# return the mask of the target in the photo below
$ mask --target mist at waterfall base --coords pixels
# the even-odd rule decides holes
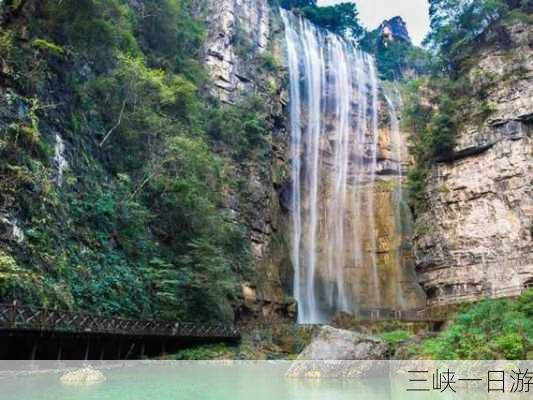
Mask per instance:
[[[282,9],[281,13],[284,24],[290,85],[291,195],[291,258],[294,270],[293,294],[298,304],[298,323],[327,323],[338,312],[356,314],[362,303],[377,308],[381,307],[383,289],[378,270],[374,189],[376,182],[379,126],[378,121],[380,86],[373,57],[357,49],[355,44],[329,32],[319,29],[303,18]],[[391,140],[395,148],[397,174],[401,188],[401,140],[398,121],[393,102],[387,99],[386,103],[389,109]],[[398,216],[402,193],[399,188],[397,194]],[[402,294],[398,292],[398,304],[402,305]]]

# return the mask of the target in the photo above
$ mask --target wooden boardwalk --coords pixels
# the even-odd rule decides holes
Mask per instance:
[[[223,324],[208,324],[174,321],[165,321],[130,319],[79,312],[34,307],[20,304],[16,302],[10,303],[0,303],[0,331],[19,332],[33,332],[50,333],[118,336],[199,339],[205,339],[223,341],[238,341],[242,337],[239,329],[233,325]],[[460,304],[479,301],[484,298],[515,297],[528,288],[514,287],[507,290],[483,296],[479,294],[461,297],[455,297],[449,301],[428,301],[427,308],[408,310],[373,309],[362,309],[357,312],[356,317],[362,321],[383,321],[394,320],[406,322],[416,322],[439,323],[445,321],[450,311]]]
[[[216,324],[201,324],[197,323],[145,320],[128,319],[117,317],[111,317],[88,313],[33,307],[15,303],[0,303],[0,330],[9,331],[25,331],[63,333],[80,333],[94,335],[121,335],[145,337],[155,337],[201,339],[206,338],[223,341],[235,341],[240,339],[240,332],[234,325]]]

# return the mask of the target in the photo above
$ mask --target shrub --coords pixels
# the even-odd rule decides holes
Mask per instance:
[[[59,57],[64,55],[65,51],[62,47],[45,39],[37,38],[32,41],[32,46],[38,49]]]
[[[393,330],[395,331],[385,332],[381,334],[380,333],[380,338],[384,340],[388,344],[393,346],[410,339],[413,335],[409,332],[404,330]]]
[[[173,358],[180,360],[216,360],[235,359],[236,355],[236,349],[230,347],[224,344],[213,344],[211,345],[207,345],[199,346],[192,348],[181,350],[174,355],[173,354]]]
[[[533,305],[533,290],[529,290],[515,300],[486,300],[474,305],[468,306],[455,317],[453,324],[436,338],[427,339],[419,346],[415,346],[415,352],[424,357],[430,357],[434,359],[525,359],[533,344],[533,321],[531,317],[531,309]]]

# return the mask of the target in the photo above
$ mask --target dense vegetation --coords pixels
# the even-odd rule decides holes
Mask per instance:
[[[442,360],[456,360],[460,359],[479,360],[494,360],[501,359],[520,360],[531,359],[533,348],[533,290],[529,290],[516,300],[485,300],[476,305],[467,307],[454,318],[453,324],[436,338],[427,339],[420,344],[411,347],[412,354],[421,357]]]
[[[355,40],[363,50],[374,55],[381,78],[387,80],[400,80],[407,72],[411,74],[418,73],[426,73],[427,55],[425,51],[414,45],[408,40],[402,40],[385,41],[379,28],[368,32],[360,23],[356,4],[351,2],[341,3],[330,6],[318,6],[316,0],[280,0],[279,4],[284,8],[300,14],[309,20],[315,25],[351,40]]]
[[[424,195],[425,182],[430,166],[436,162],[449,161],[453,159],[457,133],[464,121],[482,124],[494,110],[487,98],[487,91],[496,82],[493,76],[478,76],[475,83],[467,73],[469,67],[468,58],[476,49],[475,43],[488,28],[512,19],[529,21],[533,6],[530,1],[508,0],[489,0],[473,1],[451,0],[431,0],[430,5],[431,31],[426,40],[426,44],[431,50],[431,57],[426,58],[426,73],[419,77],[405,82],[404,90],[403,124],[405,129],[413,133],[412,142],[417,166],[410,172],[409,181],[412,208],[416,211],[425,208]],[[499,40],[504,41],[505,36]]]
[[[0,232],[0,302],[17,298],[27,303],[149,318],[232,319],[240,280],[253,273],[245,222],[234,219],[223,205],[225,192],[239,186],[238,162],[264,146],[267,121],[263,111],[265,102],[252,98],[232,107],[222,106],[209,96],[207,79],[199,58],[205,34],[203,24],[193,17],[193,6],[190,0],[146,0],[140,4],[123,0],[14,0],[3,2],[0,19],[0,80],[2,101],[7,104],[0,113],[0,217],[19,227],[25,237],[21,244],[6,230]],[[68,167],[59,185],[54,152],[58,135],[67,143]]]
[[[243,336],[241,342],[237,345],[217,344],[205,345],[179,351],[177,353],[166,356],[165,358],[184,360],[217,360],[226,359],[249,360],[280,360],[295,359],[299,354],[311,341],[313,337],[317,334],[319,327],[315,326],[291,324],[278,324],[268,326],[256,327],[247,331],[243,330]]]
[[[409,76],[426,74],[430,56],[425,50],[412,44],[410,40],[406,40],[403,38],[394,38],[394,40],[389,40],[383,36],[383,32],[379,28],[375,30],[368,32],[361,38],[360,45],[363,50],[374,55],[378,71],[382,80],[399,81]]]
[[[283,8],[291,10],[302,15],[316,25],[337,34],[356,39],[361,38],[365,31],[359,21],[357,8],[354,3],[346,2],[337,4],[330,6],[317,6],[317,0],[280,0],[280,4]]]
[[[469,53],[471,44],[492,24],[497,21],[510,16],[516,16],[522,13],[527,14],[533,12],[533,5],[530,0],[487,0],[475,1],[453,0],[430,0],[431,30],[424,43],[435,50],[440,58],[441,68],[451,72],[459,68],[460,64]]]

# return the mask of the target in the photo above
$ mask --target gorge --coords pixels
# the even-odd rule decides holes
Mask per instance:
[[[356,316],[369,311],[406,311],[496,297],[517,297],[533,280],[532,244],[531,135],[532,97],[531,27],[526,6],[509,4],[527,15],[494,21],[468,46],[453,68],[438,66],[435,76],[427,52],[412,45],[405,23],[397,17],[356,39],[306,9],[282,7],[274,0],[208,0],[204,2],[137,0],[40,2],[29,1],[1,2],[0,135],[0,300],[131,317],[235,322],[244,326],[257,322],[326,323],[344,315]],[[446,68],[457,74],[443,77]]]
[[[287,199],[290,221],[284,220],[281,228],[291,233],[282,240],[291,244],[292,281],[283,287],[299,300],[299,321],[323,321],[331,318],[336,311],[356,313],[358,309],[419,309],[425,305],[425,294],[429,295],[431,304],[451,304],[464,298],[473,299],[514,295],[524,290],[531,275],[531,244],[523,246],[523,267],[503,268],[489,280],[495,289],[486,290],[469,282],[477,279],[441,264],[432,264],[439,256],[433,251],[454,238],[441,238],[429,244],[426,240],[443,220],[441,216],[428,220],[428,212],[417,213],[415,224],[405,201],[408,191],[405,187],[407,171],[412,168],[414,150],[410,138],[414,133],[398,119],[410,105],[404,105],[398,86],[379,79],[373,57],[363,53],[350,43],[312,25],[301,17],[282,11],[283,29],[275,8],[267,18],[263,12],[260,19],[250,18],[234,3],[229,2],[222,9],[231,10],[240,23],[252,37],[267,36],[269,40],[257,47],[260,52],[268,49],[285,63],[289,73],[288,95],[289,101],[285,112],[290,116],[284,141],[290,148],[275,146],[284,151],[283,162],[290,165],[290,188],[282,186],[281,200]],[[410,38],[401,18],[384,22],[377,32],[378,47],[387,48],[386,41],[404,43]],[[515,23],[510,32],[511,45],[498,51],[501,57],[528,52],[525,32]],[[516,62],[525,70],[519,85],[527,91],[520,96],[521,109],[530,109],[530,65]],[[461,219],[481,211],[475,207],[471,210],[453,211],[462,215],[452,224],[462,229]],[[506,217],[502,214],[494,220],[497,235],[504,235]],[[482,73],[474,67],[471,76],[509,73],[499,66],[497,72],[490,68]],[[455,169],[455,163],[440,162],[434,166],[433,173],[443,168]],[[517,164],[523,177],[528,175],[528,163],[524,159]],[[501,45],[485,41],[483,45],[489,52]],[[517,218],[527,224],[529,212],[523,210]],[[528,203],[532,192],[527,189],[520,198]],[[526,122],[521,131],[527,138],[530,124]],[[237,57],[232,63],[233,68],[243,68]],[[269,291],[263,291],[259,280],[258,293],[269,296]],[[500,93],[497,102],[510,106]],[[434,201],[436,194],[427,191],[426,198]],[[466,126],[473,117],[466,114],[463,118]],[[459,142],[471,132],[459,133]],[[524,150],[530,146],[530,139],[526,139]],[[286,282],[291,273],[283,272]],[[264,10],[265,6],[256,4],[255,8]],[[272,163],[274,174],[279,165]],[[515,257],[506,252],[504,257]],[[485,272],[477,271],[478,278]],[[429,177],[428,183],[437,178]]]

